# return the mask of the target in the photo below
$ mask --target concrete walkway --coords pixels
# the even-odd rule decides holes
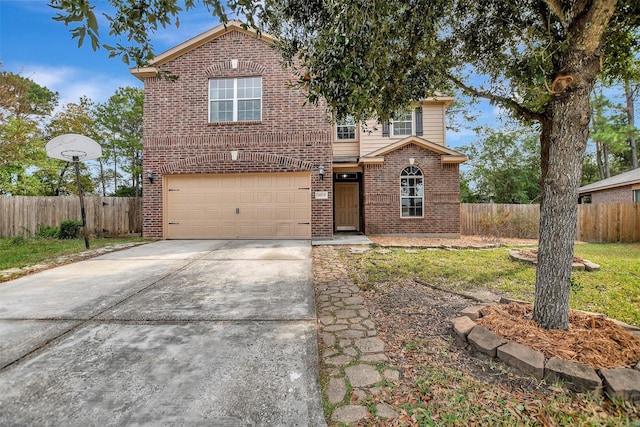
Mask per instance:
[[[290,241],[161,241],[71,264],[0,284],[0,425],[63,425],[67,426],[122,425],[304,426],[325,426],[317,377],[316,323],[310,242]]]

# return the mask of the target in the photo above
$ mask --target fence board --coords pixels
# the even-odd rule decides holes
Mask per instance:
[[[538,238],[538,228],[532,228],[532,224],[539,222],[539,205],[476,204],[461,204],[461,233],[467,235],[495,235],[499,237]],[[640,203],[621,203],[619,204],[586,204],[578,205],[578,217],[576,235],[577,240],[589,242],[640,242]]]
[[[0,196],[0,237],[13,237],[21,234],[32,235],[38,232],[40,226],[49,226],[58,227],[63,220],[81,220],[79,197],[75,196],[43,197],[13,196]],[[137,198],[102,197],[85,197],[85,207],[87,223],[87,231],[93,235],[99,235],[114,236],[128,234],[140,234],[142,229],[141,214],[141,199]]]

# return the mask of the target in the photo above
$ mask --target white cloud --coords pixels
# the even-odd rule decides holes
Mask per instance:
[[[81,97],[85,96],[95,102],[105,102],[119,87],[130,86],[143,86],[136,78],[122,78],[72,66],[61,66],[27,65],[22,68],[21,75],[30,79],[42,86],[59,93],[60,97],[60,106],[70,103],[77,103]]]

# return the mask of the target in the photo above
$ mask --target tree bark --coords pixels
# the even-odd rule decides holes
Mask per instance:
[[[589,2],[576,2],[558,3],[559,8],[564,9],[561,19],[566,19],[567,37],[569,44],[554,62],[555,77],[573,77],[569,85],[558,92],[552,93],[542,120],[541,145],[541,208],[540,233],[533,319],[544,329],[568,329],[570,283],[577,218],[578,189],[580,185],[582,165],[588,137],[591,111],[590,96],[600,69],[600,48],[604,32],[615,9],[617,0],[597,0]]]
[[[599,67],[599,57],[594,56],[573,59],[570,63],[579,65],[570,70],[576,84],[560,94],[553,97],[549,103],[545,119],[542,123],[541,146],[542,166],[540,234],[534,308],[534,320],[544,329],[568,329],[568,321],[570,282],[577,218],[578,189],[581,181],[581,171],[589,132],[590,108],[589,99]]]
[[[604,179],[604,171],[602,163],[602,148],[600,143],[596,141],[595,140],[596,150],[596,161],[599,175],[599,179],[602,180]]]
[[[629,127],[635,128],[634,109],[634,92],[632,88],[629,80],[625,80],[624,84],[626,103],[626,110]],[[638,168],[638,162],[637,145],[636,141],[635,134],[632,134],[629,138],[629,144],[631,148],[631,160],[633,169]]]

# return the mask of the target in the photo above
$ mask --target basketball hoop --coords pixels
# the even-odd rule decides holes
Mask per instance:
[[[101,146],[96,142],[90,138],[79,134],[65,134],[54,138],[45,145],[48,156],[54,158],[66,161],[82,161],[93,160],[101,157]]]
[[[80,180],[79,163],[81,161],[93,160],[101,157],[102,152],[99,144],[90,138],[79,134],[65,134],[54,138],[45,145],[45,149],[48,157],[59,159],[65,161],[70,161],[74,163],[80,201],[81,213],[85,244],[86,249],[90,249],[86,225],[86,218],[82,188]]]

